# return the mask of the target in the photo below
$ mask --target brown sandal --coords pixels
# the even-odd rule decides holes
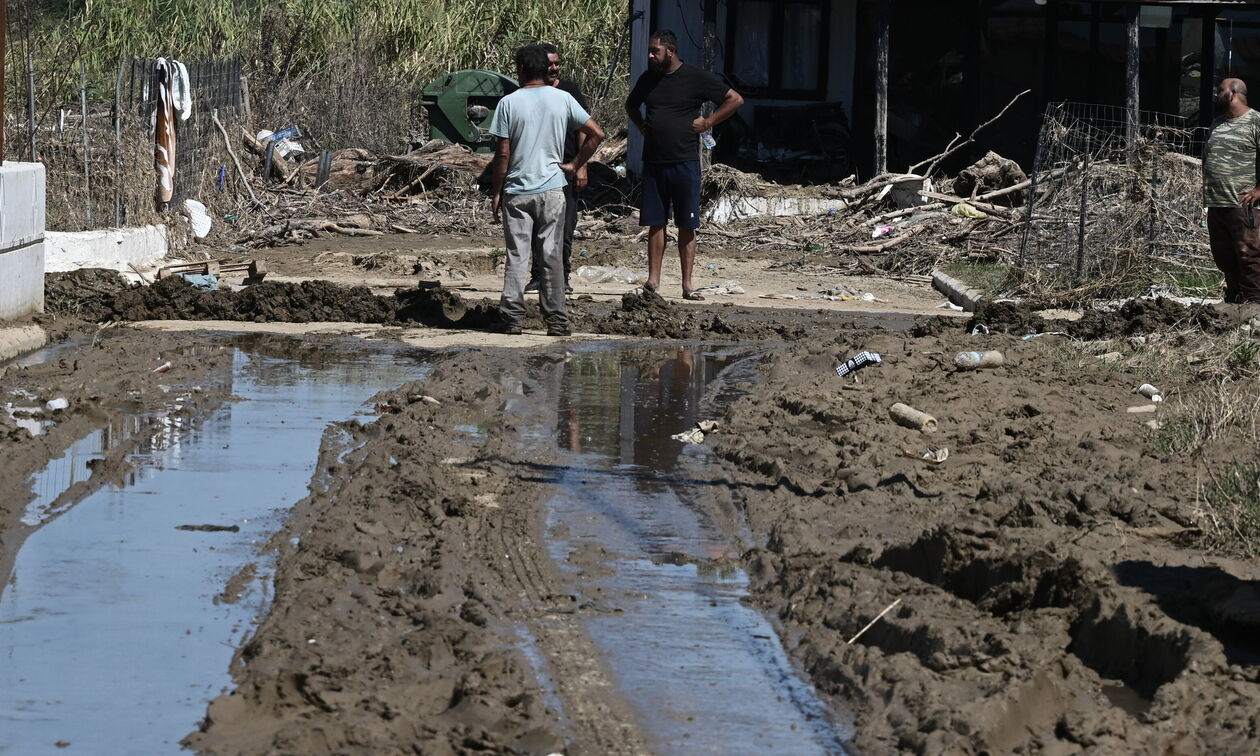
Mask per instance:
[[[705,301],[705,297],[696,290],[683,292],[683,299],[693,301]]]

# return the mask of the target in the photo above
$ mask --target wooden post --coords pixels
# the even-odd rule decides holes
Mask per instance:
[[[889,53],[890,0],[880,0],[876,8],[876,31],[877,35],[875,81],[875,116],[874,131],[875,175],[888,172],[888,143],[887,126],[888,104]]]
[[[1134,146],[1139,135],[1140,117],[1140,17],[1141,5],[1135,2],[1129,4],[1126,9],[1128,26],[1127,32],[1126,79],[1127,98],[1126,103],[1126,144],[1130,149]]]

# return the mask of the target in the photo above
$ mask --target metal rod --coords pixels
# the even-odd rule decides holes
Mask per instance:
[[[122,196],[121,192],[123,168],[121,137],[121,95],[122,83],[128,62],[124,55],[120,55],[119,68],[115,84],[113,113],[115,164],[114,201],[114,221],[115,227],[123,227]]]
[[[875,79],[875,116],[874,131],[875,175],[885,174],[888,169],[887,138],[889,58],[890,36],[890,0],[880,0],[876,9],[876,56]]]
[[[81,125],[83,152],[84,182],[85,192],[85,223],[87,228],[91,229],[93,225],[93,212],[91,194],[90,155],[90,142],[88,132],[88,118],[85,65],[84,58],[80,56],[79,62]]]
[[[3,166],[4,152],[4,130],[3,125],[5,121],[5,89],[6,81],[4,65],[7,51],[7,0],[0,2],[0,166]]]
[[[28,100],[29,158],[31,162],[36,162],[36,146],[35,79],[34,60],[31,39],[31,25],[29,4],[26,9],[25,40],[27,71]]]
[[[1081,191],[1078,224],[1078,244],[1075,276],[1078,284],[1083,275],[1085,256],[1085,247],[1087,216],[1088,177],[1090,163],[1089,146],[1087,142],[1084,152],[1082,168]]]
[[[1140,21],[1141,7],[1139,3],[1130,3],[1127,9],[1128,16],[1126,68],[1126,112],[1126,146],[1131,150],[1135,145],[1139,133],[1140,111]]]

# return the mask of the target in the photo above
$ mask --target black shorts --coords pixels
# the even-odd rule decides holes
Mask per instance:
[[[643,172],[642,197],[639,222],[641,226],[654,226],[665,225],[670,218],[672,209],[677,228],[695,229],[700,227],[700,199],[701,177],[699,160],[676,163],[645,163]]]

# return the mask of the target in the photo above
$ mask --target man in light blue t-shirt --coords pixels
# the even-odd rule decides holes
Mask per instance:
[[[540,288],[540,303],[549,336],[568,336],[571,332],[565,311],[562,247],[566,184],[589,159],[605,136],[603,130],[569,94],[549,85],[547,52],[541,45],[525,45],[514,52],[520,88],[499,101],[489,132],[500,139],[493,164],[494,185],[491,209],[496,222],[503,218],[507,256],[501,306],[506,333],[521,334],[524,315],[524,289],[529,279],[531,258],[536,257],[542,264],[543,278]],[[577,128],[587,137],[572,162],[562,161],[566,133]]]

